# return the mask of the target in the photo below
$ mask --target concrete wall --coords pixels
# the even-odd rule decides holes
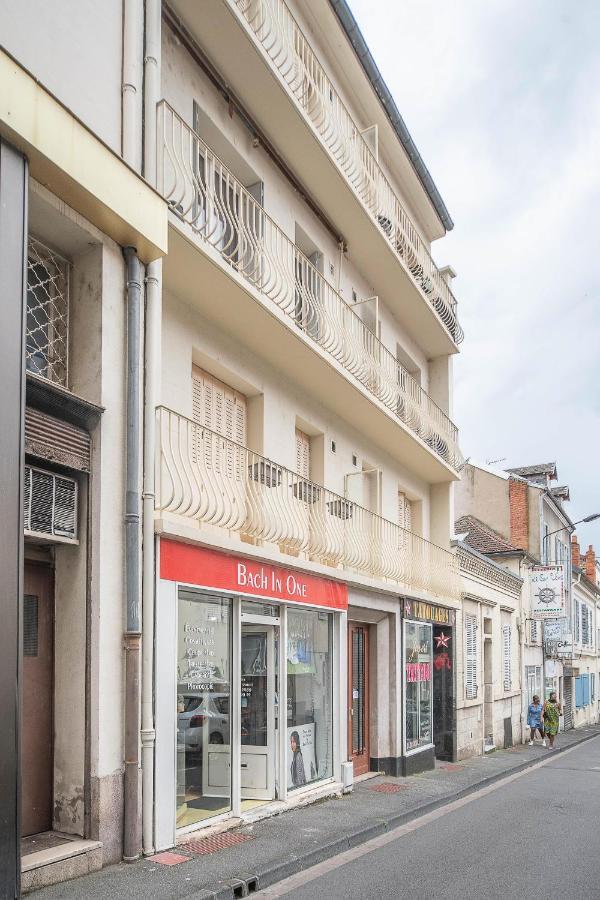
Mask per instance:
[[[121,149],[121,71],[122,49],[122,0],[105,0],[101,4],[91,0],[64,0],[59,4],[22,0],[16,5],[8,0],[0,0],[1,43],[12,56],[106,143],[119,154]]]
[[[510,525],[508,491],[508,478],[491,472],[468,463],[462,470],[460,479],[455,485],[455,514],[456,520],[464,515],[473,515],[501,534],[506,540],[510,540]]]

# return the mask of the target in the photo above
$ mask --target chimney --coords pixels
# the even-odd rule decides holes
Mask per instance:
[[[588,551],[585,555],[585,574],[589,580],[596,584],[596,561],[595,552],[593,546],[589,545]]]
[[[581,568],[581,562],[580,547],[577,538],[574,533],[571,538],[571,546],[572,564],[574,567]]]
[[[529,549],[528,495],[528,486],[526,482],[518,480],[509,477],[510,534],[510,540],[513,545],[519,549],[525,550]]]

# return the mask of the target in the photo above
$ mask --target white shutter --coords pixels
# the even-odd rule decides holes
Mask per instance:
[[[477,697],[478,689],[477,678],[478,680],[478,659],[477,636],[477,618],[473,615],[465,615],[465,691],[467,699],[473,699]]]
[[[241,466],[243,452],[229,443],[218,441],[217,435],[242,446],[246,445],[247,414],[246,399],[243,395],[198,367],[192,366],[193,416],[194,423],[200,427],[195,430],[193,451],[196,462],[203,455],[205,467],[230,477],[241,477]]]
[[[511,688],[512,679],[511,678],[511,664],[512,642],[512,631],[510,623],[503,626],[503,671],[504,691],[509,691]]]
[[[401,491],[398,492],[398,524],[410,532],[412,529],[412,506],[411,501],[407,499],[405,494]]]
[[[296,428],[296,470],[298,475],[302,478],[308,480],[310,479],[310,440],[309,436],[300,430]]]
[[[530,621],[530,644],[538,644],[540,637],[540,622],[534,619]]]

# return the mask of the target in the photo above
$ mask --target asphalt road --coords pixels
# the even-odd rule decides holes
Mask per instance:
[[[542,897],[546,900],[595,900],[600,897],[600,737],[553,757],[548,753],[547,762],[415,821],[402,828],[309,869],[257,894],[259,898],[291,897],[295,900],[409,900],[459,900],[487,900]]]

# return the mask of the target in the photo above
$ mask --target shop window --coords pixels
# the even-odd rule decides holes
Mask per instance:
[[[315,610],[289,609],[287,626],[287,783],[289,791],[332,776],[333,771],[332,618],[331,614]]]
[[[177,711],[177,777],[176,826],[182,828],[228,811],[231,807],[230,697],[231,689],[231,599],[201,594],[191,590],[180,590],[178,606]]]
[[[405,621],[404,626],[405,711],[405,747],[407,752],[431,745],[433,741],[432,726],[432,628],[431,624]]]

